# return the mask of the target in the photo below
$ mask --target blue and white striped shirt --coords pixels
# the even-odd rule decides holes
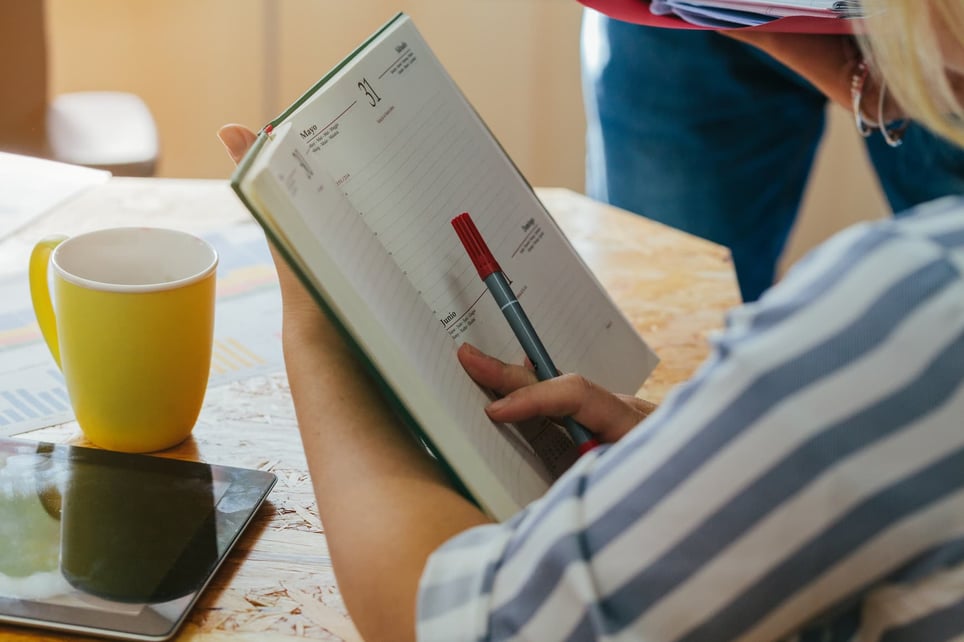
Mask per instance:
[[[422,578],[417,612],[420,641],[492,640],[644,640],[654,642],[782,641],[935,642],[964,637],[964,199],[948,198],[920,207],[915,216],[853,227],[820,246],[759,301],[732,311],[710,358],[691,381],[677,388],[658,411],[616,444],[585,455],[540,499],[507,523],[474,528],[450,540],[431,557]]]

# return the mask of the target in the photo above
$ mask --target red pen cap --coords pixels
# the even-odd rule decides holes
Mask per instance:
[[[451,222],[459,238],[466,250],[480,276],[483,280],[493,273],[501,270],[467,211],[453,218]]]

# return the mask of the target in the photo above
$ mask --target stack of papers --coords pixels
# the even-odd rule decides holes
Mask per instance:
[[[106,182],[111,176],[109,172],[90,168],[4,152],[0,152],[0,240],[7,237],[52,208],[92,186]]]
[[[674,15],[692,24],[712,28],[731,28],[757,26],[781,18],[792,16],[826,18],[830,19],[860,17],[859,0],[652,0],[650,9],[654,15]]]

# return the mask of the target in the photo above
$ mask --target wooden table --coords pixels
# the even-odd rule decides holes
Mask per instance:
[[[202,413],[190,439],[162,456],[270,470],[280,478],[267,502],[196,605],[176,639],[214,641],[225,639],[265,642],[295,638],[350,641],[361,639],[347,615],[335,582],[322,525],[317,513],[284,373],[280,371],[209,390]],[[728,252],[723,248],[607,206],[564,189],[538,189],[539,196],[633,324],[663,360],[639,394],[658,404],[672,387],[688,378],[708,354],[707,335],[722,326],[724,312],[738,303],[739,296]],[[115,178],[78,196],[0,244],[0,273],[24,270],[32,243],[48,233],[74,234],[85,230],[116,225],[151,224],[201,233],[250,219],[224,181],[202,180]],[[89,446],[74,422],[24,433],[23,438]],[[37,630],[0,626],[2,640],[60,640],[65,636]]]

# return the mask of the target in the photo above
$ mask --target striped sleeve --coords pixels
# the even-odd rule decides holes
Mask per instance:
[[[583,456],[543,497],[507,523],[470,530],[445,544],[430,559],[421,581],[417,629],[421,640],[648,640],[656,642],[768,642],[797,634],[800,639],[849,640],[859,632],[861,641],[950,640],[964,634],[964,324],[964,200],[946,199],[921,207],[916,216],[853,228],[822,246],[758,302],[736,310],[713,343],[713,354],[692,380],[676,389],[660,409],[618,443]]]

